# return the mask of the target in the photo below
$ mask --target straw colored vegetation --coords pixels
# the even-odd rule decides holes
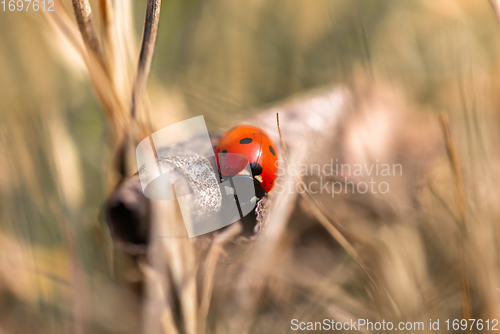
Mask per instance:
[[[293,319],[303,322],[358,320],[425,323],[422,333],[430,332],[429,319],[441,322],[438,332],[446,333],[446,319],[500,319],[499,149],[500,31],[497,1],[363,0],[281,0],[267,1],[197,0],[149,1],[111,0],[55,0],[55,12],[0,11],[0,333],[289,333]],[[283,166],[329,164],[332,158],[346,164],[401,164],[403,175],[375,176],[375,181],[389,184],[388,193],[315,193],[316,188],[302,188],[320,180],[321,175],[284,175],[278,182],[292,185],[296,192],[270,192],[261,226],[251,236],[240,222],[198,238],[155,238],[155,235],[180,235],[185,232],[177,202],[151,202],[151,236],[146,255],[130,255],[115,246],[105,220],[106,200],[119,183],[137,172],[134,153],[138,142],[156,130],[196,115],[203,115],[211,132],[218,133],[241,121],[260,125],[276,140]],[[348,181],[359,183],[372,177],[348,175]],[[327,179],[342,184],[344,178],[336,175]]]

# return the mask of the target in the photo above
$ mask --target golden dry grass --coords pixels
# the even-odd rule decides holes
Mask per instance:
[[[498,111],[500,26],[495,15],[496,2],[458,1],[261,1],[236,2],[227,0],[163,2],[155,52],[146,46],[140,59],[146,2],[91,0],[92,18],[90,22],[87,0],[56,1],[56,13],[0,12],[0,294],[0,333],[135,333],[140,332],[289,333],[291,318],[306,321],[368,319],[375,321],[424,321],[441,319],[441,333],[444,319],[498,319],[500,313],[498,175]],[[403,163],[404,177],[390,179],[391,192],[383,196],[360,196],[272,195],[268,222],[256,241],[233,240],[239,225],[206,239],[153,242],[150,260],[142,258],[135,262],[113,247],[103,215],[104,202],[120,178],[135,173],[134,144],[150,132],[195,115],[204,115],[211,130],[222,130],[240,119],[266,123],[261,126],[277,131],[273,109],[263,119],[254,112],[291,96],[324,86],[341,86],[348,93],[348,110],[332,133],[303,137],[309,148],[321,147],[317,160],[340,156],[349,163],[384,161]],[[177,205],[164,203],[155,208],[156,229],[182,229]],[[280,121],[285,144],[302,134],[284,120]],[[292,161],[310,161],[301,145],[289,155]],[[288,176],[282,181],[299,182],[295,177]],[[154,19],[146,20],[154,33]]]

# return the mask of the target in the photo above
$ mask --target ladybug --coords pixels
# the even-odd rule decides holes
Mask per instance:
[[[277,161],[278,159],[276,147],[269,135],[258,127],[247,125],[241,125],[229,131],[221,137],[216,147],[215,152],[217,167],[222,176],[249,175],[246,168],[249,164],[254,179],[257,180],[261,188],[267,193],[273,188],[277,172]]]

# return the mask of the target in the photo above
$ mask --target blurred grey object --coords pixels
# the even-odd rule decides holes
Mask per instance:
[[[326,133],[326,128],[333,128],[336,120],[348,96],[346,90],[342,89],[321,91],[292,101],[281,107],[279,106],[269,109],[241,122],[254,124],[262,128],[269,133],[275,142],[279,144],[279,137],[276,124],[276,113],[280,113],[283,125],[283,134],[287,140],[288,153],[298,163],[298,152],[309,152],[307,159],[312,158],[313,148],[320,149],[319,145],[313,145],[309,148],[304,148],[311,142],[303,139],[313,138],[318,134]],[[214,179],[210,167],[215,168],[215,162],[213,158],[208,159],[191,152],[202,146],[203,137],[199,136],[184,142],[168,147],[161,147],[157,149],[159,159],[161,164],[167,164],[175,167],[173,183],[180,189],[185,189],[186,198],[182,205],[191,205],[193,224],[202,217],[215,214],[220,210],[222,196],[218,184]],[[135,175],[122,183],[110,196],[106,217],[112,236],[119,247],[132,254],[145,252],[143,247],[149,239],[146,235],[149,230],[150,208],[149,202],[142,193],[139,177]],[[211,135],[212,145],[216,146],[219,135]],[[210,157],[214,153],[206,152],[206,156]]]

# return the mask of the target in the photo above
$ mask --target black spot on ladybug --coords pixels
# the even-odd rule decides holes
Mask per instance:
[[[242,144],[248,144],[252,143],[253,139],[252,141],[252,138],[247,138],[249,137],[241,139],[239,143]]]
[[[223,150],[221,153],[222,156],[225,156],[227,154],[227,150]]]
[[[269,149],[272,155],[275,156],[276,156],[275,152],[272,146],[269,145]]]
[[[253,162],[250,164],[253,176],[262,174],[263,169],[262,168],[260,164],[256,162]]]

